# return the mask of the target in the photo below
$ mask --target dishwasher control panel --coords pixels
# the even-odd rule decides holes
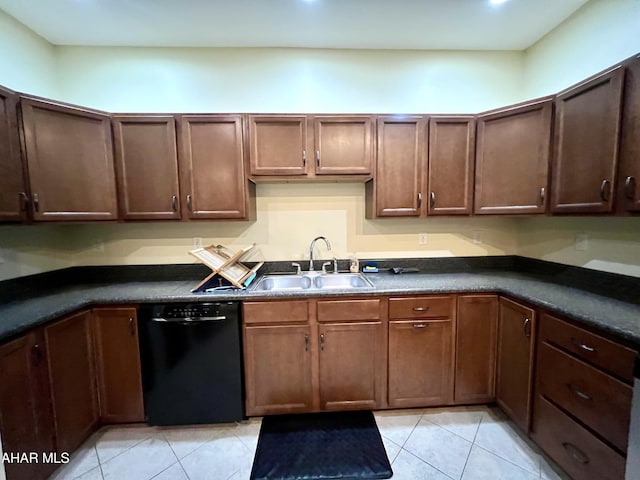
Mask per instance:
[[[217,319],[221,320],[225,318],[238,316],[239,308],[238,302],[199,302],[197,303],[180,303],[156,305],[152,305],[151,312],[153,318],[170,320],[180,320],[208,318]]]

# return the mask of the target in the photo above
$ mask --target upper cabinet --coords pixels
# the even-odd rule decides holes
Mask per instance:
[[[25,97],[21,99],[23,118],[26,153],[32,196],[33,218],[40,221],[55,220],[116,220],[117,214],[116,187],[109,115],[100,112]]]
[[[0,221],[20,222],[26,218],[27,194],[25,183],[23,165],[20,148],[17,109],[18,97],[15,93],[7,89],[0,88]]]
[[[545,212],[549,162],[551,133],[552,99],[544,99],[483,114],[478,117],[477,146],[475,182],[475,214],[532,214]]]
[[[178,131],[182,204],[183,217],[191,219],[250,219],[255,211],[255,190],[253,184],[247,181],[245,176],[242,115],[182,115],[178,117]],[[267,138],[276,146],[277,142],[272,138]]]
[[[178,171],[175,124],[174,116],[134,115],[119,115],[112,118],[115,149],[116,170],[118,183],[120,218],[127,220],[180,219],[179,200]]]
[[[624,76],[624,68],[620,66],[560,93],[556,98],[555,143],[552,171],[552,188],[551,211],[555,213],[587,213],[610,212],[613,206],[613,188],[615,184],[618,155],[622,92]]]
[[[428,179],[429,199],[427,209],[429,215],[467,215],[472,212],[474,159],[475,149],[475,121],[473,116],[431,116],[429,120]]]
[[[303,115],[250,115],[249,120],[250,173],[255,176],[301,176],[305,178],[326,175],[369,175],[373,164],[372,117],[364,115],[307,116]]]
[[[640,54],[628,62],[625,79],[623,112],[620,151],[620,164],[618,182],[618,211],[640,211],[640,187],[638,183],[640,179]]]
[[[423,199],[423,176],[426,166],[426,119],[421,116],[409,116],[407,117],[379,117],[377,123],[377,164],[375,180],[367,183],[366,190],[366,218],[408,216],[418,217],[424,212]]]

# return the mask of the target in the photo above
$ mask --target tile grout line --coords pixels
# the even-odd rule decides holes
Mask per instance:
[[[537,474],[536,473],[508,459],[503,457],[500,455],[485,448],[480,445],[477,445],[477,447],[483,450],[488,453],[493,455],[509,463],[530,474],[535,476]],[[540,477],[542,473],[538,472],[538,476]]]
[[[177,461],[176,463],[180,465],[180,467],[184,474],[187,479],[188,480],[190,480],[190,477],[181,462],[181,460],[177,455],[171,444],[171,443],[166,436],[164,432],[160,431],[162,432],[160,432],[167,443],[169,447],[173,453]],[[172,467],[171,466],[166,469],[165,470]],[[174,465],[176,464],[172,464],[172,466]]]
[[[151,433],[150,435],[143,439],[137,442],[133,445],[127,448],[121,452],[116,455],[115,455],[104,462],[101,461],[97,449],[97,444],[98,442],[96,440],[95,446],[99,464],[101,466],[120,456],[137,446],[151,438]],[[110,431],[112,429],[108,427],[106,431]]]
[[[474,446],[475,446],[475,442],[478,432],[483,420],[484,416],[485,415],[481,415],[480,417],[480,421],[479,421],[471,443],[471,448],[470,448],[462,470],[461,479],[463,478],[467,467],[470,456]]]

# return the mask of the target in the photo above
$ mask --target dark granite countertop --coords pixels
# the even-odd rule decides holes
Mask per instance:
[[[388,261],[389,265],[419,265],[421,272],[396,275],[386,272],[366,274],[376,288],[364,290],[341,290],[305,292],[259,292],[247,290],[192,294],[190,291],[206,273],[199,265],[136,267],[144,272],[134,271],[132,267],[77,267],[71,271],[62,271],[0,282],[0,341],[74,311],[94,305],[190,301],[220,301],[256,299],[389,295],[480,292],[504,294],[534,306],[550,310],[611,334],[623,342],[640,349],[640,279],[610,274],[515,257],[480,257],[485,259],[455,259],[435,261],[419,260]],[[264,271],[278,270],[289,263],[269,264]]]

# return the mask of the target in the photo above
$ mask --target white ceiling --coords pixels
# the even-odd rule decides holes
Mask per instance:
[[[505,4],[493,6],[486,0],[184,0],[0,0],[0,8],[55,45],[243,47],[299,47],[322,48],[503,50],[523,50],[530,46],[585,4],[588,0],[510,0]]]

